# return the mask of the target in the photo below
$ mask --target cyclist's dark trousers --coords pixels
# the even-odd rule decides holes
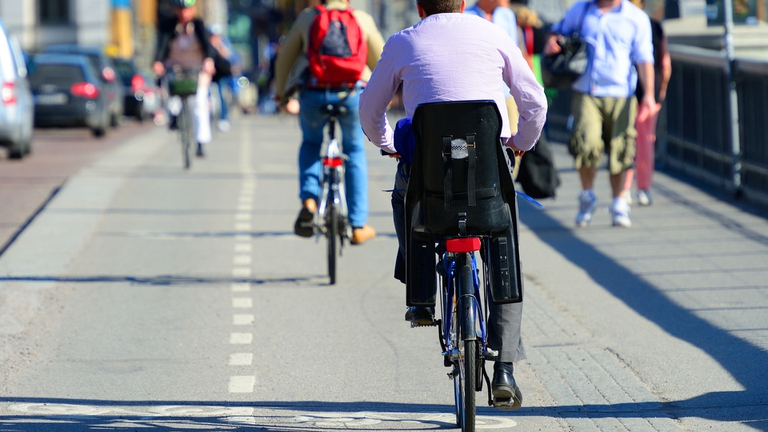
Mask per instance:
[[[521,337],[522,302],[497,305],[490,301],[490,315],[488,325],[488,340],[490,348],[499,351],[500,355],[499,360],[503,362],[515,362],[525,360],[526,356]],[[406,279],[405,264],[405,209],[404,200],[410,174],[410,165],[400,161],[398,165],[391,201],[393,210],[394,224],[398,240],[398,251],[396,259],[394,276],[404,284]]]

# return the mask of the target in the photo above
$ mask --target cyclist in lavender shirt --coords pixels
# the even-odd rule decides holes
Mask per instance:
[[[393,130],[386,117],[387,107],[399,85],[403,84],[403,99],[407,118],[411,118],[417,106],[428,102],[474,100],[494,100],[501,114],[502,124],[501,135],[505,143],[518,153],[531,149],[538,139],[546,119],[547,103],[544,92],[515,43],[502,28],[485,19],[461,13],[465,8],[465,0],[418,0],[417,4],[421,22],[391,36],[360,100],[360,119],[364,134],[377,146],[392,154],[396,153]],[[489,346],[499,351],[499,358],[494,365],[492,388],[495,399],[513,399],[512,410],[520,407],[523,397],[513,378],[513,363],[525,359],[520,332],[523,302],[500,305],[492,305],[488,325]],[[399,246],[394,276],[404,283],[404,252],[405,234],[404,197],[411,165],[403,160],[407,155],[399,160],[392,198],[393,213]],[[520,110],[518,133],[512,139],[504,96],[504,83],[510,88]],[[433,308],[416,306],[408,310],[405,320],[416,321],[425,314],[431,319]]]

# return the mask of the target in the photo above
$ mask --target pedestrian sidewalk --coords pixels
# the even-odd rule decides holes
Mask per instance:
[[[768,225],[765,210],[745,208],[724,195],[710,194],[705,188],[660,172],[655,175],[652,207],[632,206],[632,229],[612,227],[607,207],[611,201],[607,171],[599,171],[595,190],[600,206],[588,228],[576,228],[574,221],[580,184],[564,145],[554,144],[553,148],[562,181],[557,198],[542,201],[546,208],[541,211],[519,199],[522,259],[526,282],[523,336],[530,360],[518,367],[517,377],[526,391],[523,415],[559,421],[562,428],[581,431],[594,430],[768,430],[768,375],[764,372],[768,357]]]

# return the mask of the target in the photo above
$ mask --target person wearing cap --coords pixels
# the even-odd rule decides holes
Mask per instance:
[[[210,41],[208,33],[202,20],[195,18],[195,11],[194,6],[197,0],[172,0],[175,18],[162,23],[159,28],[158,44],[153,69],[157,76],[164,76],[168,69],[176,66],[193,69],[200,69],[197,92],[195,98],[195,105],[194,114],[197,124],[197,157],[204,157],[203,146],[211,141],[212,137],[208,99],[210,84],[215,71],[214,60],[215,50]]]

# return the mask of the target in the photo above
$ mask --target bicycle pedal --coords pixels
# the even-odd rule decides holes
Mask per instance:
[[[485,360],[491,361],[495,361],[498,359],[499,353],[497,350],[492,350],[494,349],[487,348],[484,357]]]
[[[437,326],[437,321],[433,320],[429,322],[425,321],[411,321],[411,326],[412,328],[419,327],[432,327]]]

